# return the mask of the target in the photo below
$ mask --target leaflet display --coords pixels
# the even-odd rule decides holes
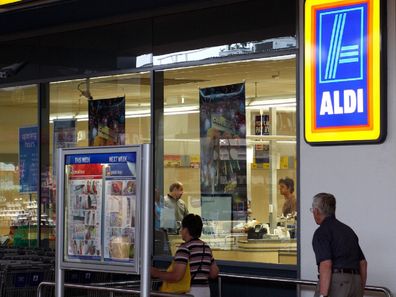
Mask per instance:
[[[130,147],[112,148],[66,149],[60,151],[61,176],[59,180],[64,186],[59,198],[60,203],[58,211],[64,216],[58,219],[63,226],[60,230],[63,237],[63,243],[58,244],[63,250],[61,259],[63,267],[78,269],[84,268],[107,271],[138,272],[140,214],[141,188],[142,182],[141,169],[142,151],[139,145]]]
[[[68,254],[69,258],[84,259],[99,260],[102,254],[101,249],[101,221],[102,179],[102,165],[89,164],[71,164],[70,169],[68,188],[69,197],[68,230]]]
[[[104,237],[104,259],[107,261],[132,261],[134,255],[135,229],[135,223],[136,219],[134,215],[136,211],[136,180],[130,174],[130,170],[126,164],[110,164],[107,170],[105,185],[106,191],[105,198]]]

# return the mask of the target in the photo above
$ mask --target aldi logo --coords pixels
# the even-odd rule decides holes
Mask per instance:
[[[364,24],[364,10],[367,9],[367,5],[357,7],[352,7],[345,9],[335,9],[319,12],[318,16],[319,20],[319,46],[318,51],[319,59],[320,83],[325,83],[346,81],[363,80],[363,73],[364,59],[363,54],[366,54],[364,41],[364,37],[367,33],[364,26],[357,26],[354,24]]]
[[[381,37],[380,0],[354,0],[346,1],[324,0],[307,0],[305,6],[305,126],[305,139],[312,144],[321,144],[365,142],[381,142],[384,138],[384,94],[381,90],[381,78],[385,81],[381,74],[381,53]]]

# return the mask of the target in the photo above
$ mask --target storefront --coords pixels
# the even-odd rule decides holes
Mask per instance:
[[[171,184],[179,180],[183,185],[182,199],[190,213],[200,214],[204,220],[203,239],[211,245],[223,272],[316,279],[316,267],[311,241],[316,226],[309,211],[312,196],[318,192],[333,192],[337,198],[337,216],[356,230],[369,264],[368,284],[387,286],[394,290],[393,278],[395,266],[392,247],[396,244],[391,229],[394,223],[395,201],[392,197],[395,164],[393,128],[395,60],[395,3],[387,0],[387,31],[381,33],[386,36],[388,61],[385,71],[388,75],[387,90],[388,133],[384,143],[371,145],[311,146],[304,139],[303,111],[304,81],[302,49],[304,1],[246,1],[230,0],[208,1],[170,1],[133,3],[114,0],[111,5],[84,1],[50,1],[38,6],[33,5],[35,1],[22,1],[23,6],[4,6],[0,12],[4,26],[0,26],[0,112],[2,137],[0,141],[0,240],[5,246],[53,247],[56,198],[56,148],[153,143],[155,150],[153,199],[157,209],[154,234],[154,251],[156,263],[165,265],[181,241],[175,230],[180,224],[175,220],[167,220],[163,202]],[[234,282],[225,284],[224,296],[256,296],[273,293],[285,296],[296,296],[294,286]],[[312,296],[312,291],[306,287],[301,296]]]
[[[48,16],[30,28],[25,24],[3,32],[0,38],[1,59],[0,100],[3,137],[0,141],[0,233],[3,242],[12,246],[53,246],[56,197],[56,148],[153,143],[155,148],[155,187],[159,205],[173,182],[180,181],[185,189],[182,198],[190,213],[200,214],[204,220],[203,239],[211,245],[223,271],[297,277],[299,235],[298,222],[299,189],[298,176],[298,116],[297,69],[299,52],[297,38],[297,2],[290,1],[218,1],[182,4],[170,0],[166,9],[134,4],[122,13],[110,7],[106,19],[103,6],[92,7],[81,3],[81,11],[91,9],[93,17],[84,19],[80,11],[73,20],[68,3],[58,3],[35,8],[13,9],[4,13],[8,21],[28,15],[33,16],[40,11],[50,13],[62,8],[65,12],[58,23]],[[179,223],[165,220],[162,209],[155,232],[155,259],[168,261],[181,240],[171,225]],[[253,296],[255,289],[248,293],[237,284],[229,289]],[[294,294],[293,289],[285,287],[284,291]],[[37,227],[38,217],[42,224]]]
[[[61,147],[155,143],[155,186],[161,197],[167,194],[171,182],[180,181],[184,187],[183,199],[190,212],[201,214],[205,221],[203,238],[213,246],[215,257],[226,265],[238,262],[238,266],[254,269],[267,268],[265,264],[279,264],[288,276],[295,275],[297,260],[297,212],[295,200],[298,187],[296,143],[297,119],[296,79],[298,50],[296,39],[296,2],[287,1],[265,4],[260,1],[234,2],[188,8],[175,5],[174,12],[150,17],[129,16],[127,20],[113,16],[107,25],[95,26],[86,23],[76,30],[53,30],[52,34],[23,31],[25,38],[17,38],[14,32],[3,35],[1,64],[3,73],[0,90],[3,136],[1,146],[1,221],[0,226],[2,241],[11,246],[37,246],[37,218],[41,217],[41,246],[53,246],[54,241],[56,149]],[[170,232],[165,242],[157,231],[156,255],[168,255],[180,242],[179,236]],[[288,213],[281,211],[286,198],[279,191],[279,180],[286,178],[294,182],[293,207]],[[239,86],[240,98],[236,101],[227,95],[232,87]],[[214,93],[224,93],[212,106],[204,100]],[[124,110],[113,113],[114,104],[122,104]],[[7,18],[22,12],[5,12]],[[284,5],[291,7],[287,11],[283,10]],[[231,112],[222,117],[229,107]],[[234,102],[230,105],[227,98]]]

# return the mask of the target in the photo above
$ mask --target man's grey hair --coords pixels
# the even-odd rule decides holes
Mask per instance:
[[[320,213],[326,216],[327,217],[328,216],[335,215],[336,203],[336,201],[335,196],[329,193],[317,193],[313,198],[313,200],[312,207],[318,209]]]

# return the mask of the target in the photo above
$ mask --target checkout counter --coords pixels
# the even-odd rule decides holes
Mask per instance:
[[[286,264],[297,265],[297,245],[294,226],[291,221],[280,222],[277,227],[272,230],[265,224],[261,224],[257,222],[251,222],[232,228],[231,232],[224,232],[221,225],[230,225],[230,222],[215,222],[215,226],[208,226],[208,224],[204,224],[204,230],[201,239],[209,244],[212,249],[215,259],[246,262],[254,262],[278,264]],[[174,255],[179,245],[183,243],[180,235],[168,235],[172,255]]]

